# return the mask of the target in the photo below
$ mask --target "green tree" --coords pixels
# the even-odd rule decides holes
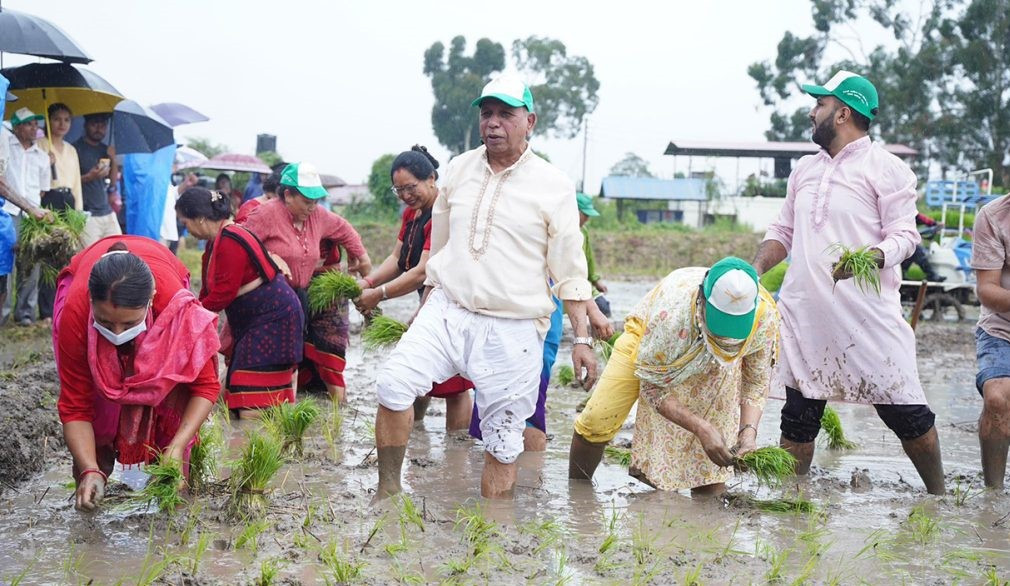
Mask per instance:
[[[374,161],[368,179],[368,187],[372,197],[373,208],[378,212],[396,211],[399,207],[399,201],[397,197],[392,191],[391,169],[395,154],[384,154]]]
[[[561,41],[544,37],[531,36],[513,41],[512,52],[518,71],[523,75],[535,98],[539,129],[547,135],[562,138],[572,138],[579,133],[585,116],[593,112],[598,104],[598,92],[600,85],[594,74],[594,68],[587,58],[582,56],[568,56],[566,47]]]
[[[258,154],[257,155],[262,161],[272,168],[274,166],[284,162],[283,157],[278,153],[274,151],[265,151]]]
[[[505,50],[503,46],[486,38],[478,40],[471,55],[466,55],[467,45],[465,37],[458,36],[452,39],[448,48],[441,42],[435,43],[424,52],[424,72],[431,80],[435,101],[432,111],[432,125],[438,141],[455,154],[468,150],[480,143],[477,116],[470,104],[494,73],[505,70]],[[535,97],[538,119],[537,130],[549,136],[571,138],[577,134],[586,115],[592,112],[597,105],[599,84],[592,65],[585,57],[568,55],[565,45],[559,41],[542,37],[530,37],[512,42],[512,53],[517,69],[528,84]]]
[[[209,158],[222,154],[230,150],[226,145],[214,143],[209,139],[204,137],[193,137],[187,139],[187,146],[196,150]]]
[[[939,99],[941,111],[937,127],[944,138],[945,161],[962,169],[992,168],[995,173],[995,183],[1005,186],[1010,185],[1010,167],[1004,164],[1010,154],[1010,0],[972,0],[956,19],[945,21],[943,28],[950,51],[947,61],[948,73],[944,79]]]
[[[472,100],[476,97],[494,72],[503,70],[505,65],[505,51],[502,45],[485,38],[478,40],[472,55],[466,56],[466,39],[462,35],[452,39],[448,52],[441,42],[434,43],[424,54],[424,72],[431,80],[435,101],[432,111],[432,125],[438,141],[455,154],[471,149],[479,142],[477,118],[471,107]]]
[[[627,152],[622,159],[613,165],[608,173],[614,176],[645,177],[654,177],[647,162],[643,158],[632,152]]]
[[[887,141],[908,144],[920,151],[919,172],[924,171],[930,159],[943,160],[935,128],[938,113],[934,106],[939,84],[947,65],[945,57],[947,43],[944,38],[947,17],[955,0],[925,0],[917,15],[909,15],[900,0],[811,0],[811,7],[815,32],[806,38],[786,32],[778,45],[775,59],[753,63],[747,72],[755,81],[764,104],[773,108],[766,137],[770,140],[810,140],[811,126],[808,116],[813,100],[792,111],[787,104],[795,102],[794,97],[802,94],[800,84],[812,82],[824,82],[839,69],[853,70],[873,81],[880,95],[881,112],[874,122],[872,132]],[[891,34],[890,47],[878,46],[868,52],[851,33],[857,26],[864,27],[867,20]],[[845,55],[844,59],[831,61],[830,56],[839,53]]]

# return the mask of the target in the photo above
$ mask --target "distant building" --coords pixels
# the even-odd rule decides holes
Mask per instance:
[[[325,186],[329,194],[327,200],[331,206],[345,206],[353,202],[371,201],[372,197],[369,191],[367,184],[344,184],[337,186]]]
[[[616,201],[618,217],[622,218],[628,210],[632,208],[641,223],[677,223],[696,228],[703,226],[708,200],[706,189],[707,180],[700,178],[663,179],[644,177],[609,176],[603,179],[600,192],[601,197]]]

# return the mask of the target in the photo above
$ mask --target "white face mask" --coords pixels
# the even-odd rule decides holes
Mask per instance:
[[[119,346],[132,340],[147,329],[146,318],[136,325],[117,334],[96,322],[93,322],[93,327],[106,339],[115,346]]]

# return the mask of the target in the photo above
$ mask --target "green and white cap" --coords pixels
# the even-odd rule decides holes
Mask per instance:
[[[327,190],[322,186],[320,176],[317,170],[313,164],[305,162],[288,164],[283,170],[281,175],[280,182],[282,186],[294,187],[305,197],[311,199],[320,199],[326,197],[328,194]]]
[[[44,117],[40,114],[36,114],[26,106],[17,110],[13,115],[11,119],[11,125],[16,126],[20,124],[34,120],[42,120]]]
[[[802,85],[802,90],[808,94],[817,97],[832,95],[861,114],[872,120],[878,112],[879,100],[876,88],[869,80],[852,72],[840,70],[826,83],[822,86],[807,84]]]
[[[726,257],[714,264],[707,273],[703,283],[703,294],[706,300],[705,313],[705,320],[708,331],[716,336],[738,339],[745,339],[750,335],[754,322],[758,299],[758,277],[755,269],[748,262],[736,257]]]
[[[529,112],[534,113],[534,99],[531,91],[521,79],[514,75],[508,74],[502,74],[486,84],[483,89],[480,96],[472,102],[472,106],[479,106],[485,99],[494,98],[499,100],[512,107],[525,107]]]

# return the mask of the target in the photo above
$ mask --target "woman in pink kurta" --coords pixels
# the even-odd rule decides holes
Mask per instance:
[[[348,336],[348,300],[341,300],[330,310],[314,315],[308,313],[305,292],[316,269],[322,266],[322,247],[340,246],[348,252],[348,271],[356,272],[363,277],[371,270],[371,262],[359,235],[350,223],[343,218],[316,205],[315,200],[302,195],[296,186],[281,185],[279,198],[265,202],[254,210],[245,221],[245,227],[261,240],[269,252],[279,257],[286,263],[290,273],[289,282],[299,295],[306,313],[305,361],[311,363],[333,397],[345,401],[345,383],[343,378],[344,358]],[[307,372],[309,364],[303,363],[298,380],[306,381],[301,373]]]

